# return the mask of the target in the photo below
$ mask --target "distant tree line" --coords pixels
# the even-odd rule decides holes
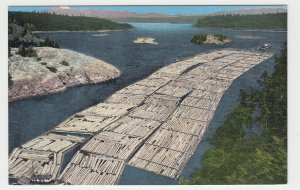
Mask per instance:
[[[275,14],[271,14],[249,15],[226,15],[210,16],[202,17],[198,19],[195,25],[197,27],[207,27],[224,28],[245,29],[286,29],[287,27],[287,13],[277,13]]]
[[[118,23],[105,19],[95,18],[91,17],[75,16],[77,17],[63,15],[59,15],[48,13],[24,12],[9,12],[8,17],[10,23],[15,22],[21,26],[25,27],[26,23],[31,23],[34,27],[27,24],[27,29],[28,27],[32,30],[37,31],[51,31],[66,30],[70,31],[89,30],[106,30],[125,29],[133,27],[129,24],[123,23]]]
[[[187,23],[194,24],[200,16],[196,15],[198,16],[177,16],[167,17],[163,16],[159,17],[134,17],[116,18],[112,19],[113,21],[120,22],[128,22],[145,23]]]
[[[287,183],[287,48],[285,44],[280,57],[276,59],[275,70],[271,76],[265,72],[259,82],[260,86],[260,90],[251,89],[248,91],[241,91],[240,103],[236,108],[231,111],[223,124],[209,137],[208,141],[212,146],[206,150],[202,158],[200,167],[192,174],[191,179],[181,179],[179,184],[283,184]]]

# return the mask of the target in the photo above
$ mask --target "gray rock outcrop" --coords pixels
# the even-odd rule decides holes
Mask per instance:
[[[37,57],[23,57],[17,54],[18,48],[12,48],[8,63],[9,69],[9,100],[15,100],[33,96],[54,93],[62,91],[67,88],[85,84],[93,84],[105,82],[120,77],[120,71],[113,66],[105,62],[89,56],[69,50],[46,47],[33,47],[37,54]]]

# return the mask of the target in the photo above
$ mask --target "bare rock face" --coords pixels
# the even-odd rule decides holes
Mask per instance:
[[[223,40],[218,39],[218,37],[209,34],[208,36],[207,34],[207,38],[205,42],[204,43],[208,44],[212,44],[221,45],[226,44],[231,42],[231,40],[227,38]]]
[[[62,91],[69,87],[86,84],[93,84],[100,83],[120,77],[120,71],[113,66],[105,62],[89,56],[66,49],[59,49],[47,47],[36,47],[33,49],[37,52],[37,57],[23,57],[17,54],[18,49],[14,48],[10,51],[12,55],[9,59],[9,100],[15,100],[33,96],[54,93]]]

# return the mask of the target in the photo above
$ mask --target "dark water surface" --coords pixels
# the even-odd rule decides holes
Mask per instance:
[[[39,36],[43,38],[49,37],[50,39],[58,42],[61,48],[69,49],[101,59],[115,66],[122,71],[122,76],[117,81],[105,84],[83,86],[72,88],[60,93],[21,100],[9,103],[9,147],[10,151],[14,148],[39,135],[46,132],[51,129],[71,115],[103,100],[117,90],[145,77],[162,67],[172,63],[175,59],[187,57],[197,54],[211,51],[226,47],[242,49],[250,49],[259,46],[263,39],[243,39],[236,37],[240,35],[252,35],[264,38],[271,43],[271,47],[268,51],[278,53],[287,36],[287,32],[269,31],[249,31],[217,29],[204,29],[194,28],[189,24],[171,24],[161,23],[157,24],[133,23],[135,28],[122,31],[112,31],[103,33],[97,32],[68,32],[40,33]],[[210,132],[220,125],[231,108],[238,103],[239,93],[240,88],[246,89],[257,86],[256,81],[266,69],[270,73],[273,68],[274,60],[270,60],[259,65],[249,71],[238,79],[234,83],[224,95],[220,103],[213,119],[204,138],[205,139]],[[126,166],[124,173],[120,180],[120,184],[177,184],[177,181],[148,172],[128,166]],[[190,42],[192,35],[197,32],[223,34],[234,40],[230,44],[223,46],[203,44],[197,45]],[[181,177],[189,177],[191,173],[198,165],[198,161],[203,152],[208,145],[204,140],[198,147],[195,153],[182,173]],[[158,45],[146,44],[136,44],[132,42],[138,37],[154,37],[159,44]],[[106,34],[101,36],[98,34]]]

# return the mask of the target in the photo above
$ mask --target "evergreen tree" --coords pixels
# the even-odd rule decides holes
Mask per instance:
[[[257,90],[251,89],[249,92],[241,91],[241,104],[233,110],[225,121],[209,138],[209,142],[212,146],[203,155],[200,168],[195,171],[189,180],[185,179],[180,179],[180,184],[282,184],[287,183],[287,49],[285,43],[280,57],[276,59],[276,64],[274,74],[268,75],[265,71],[260,82],[261,89]],[[257,125],[260,129],[260,133],[253,135],[248,135],[245,129],[250,129]]]

